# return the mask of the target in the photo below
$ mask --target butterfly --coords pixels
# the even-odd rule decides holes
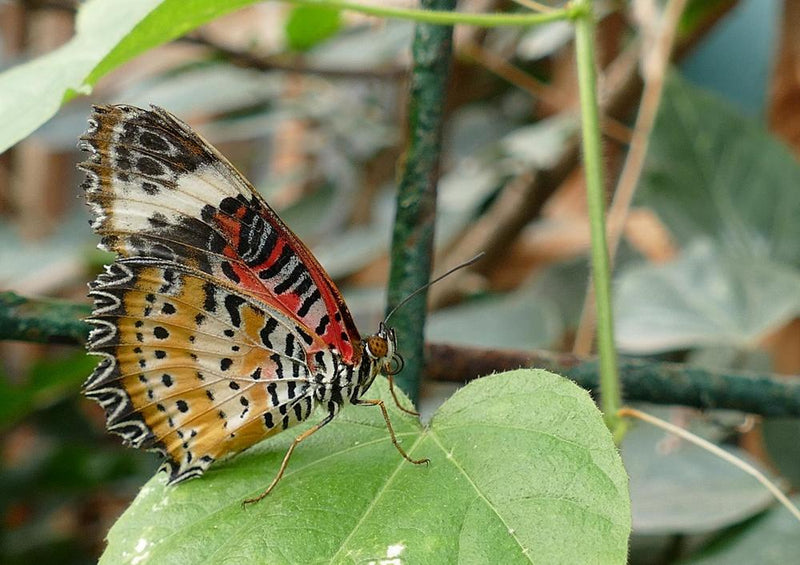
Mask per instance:
[[[362,340],[341,294],[314,256],[243,176],[220,153],[178,118],[156,106],[148,110],[126,105],[94,106],[87,132],[80,138],[79,147],[91,154],[79,167],[87,173],[82,187],[94,217],[91,226],[102,237],[99,247],[116,253],[118,258],[88,286],[94,303],[87,349],[103,358],[83,386],[84,393],[104,407],[108,430],[121,436],[128,446],[161,452],[170,485],[199,476],[217,459],[243,450],[310,417],[318,405],[323,407],[325,418],[295,438],[270,486],[259,496],[244,502],[258,502],[277,485],[297,444],[329,423],[346,404],[379,406],[394,445],[406,460],[421,465],[428,459],[413,460],[398,443],[382,400],[363,398],[379,372],[391,378],[402,366],[394,330],[382,321],[377,332]]]

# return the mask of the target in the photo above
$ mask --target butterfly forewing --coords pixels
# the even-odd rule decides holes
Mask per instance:
[[[87,198],[95,213],[94,227],[103,237],[103,244],[121,257],[91,285],[95,304],[89,350],[105,357],[85,385],[86,393],[104,406],[110,430],[121,435],[132,446],[162,451],[167,457],[172,483],[200,474],[214,460],[247,447],[308,417],[313,407],[313,378],[333,368],[333,355],[351,365],[358,361],[358,334],[340,295],[311,254],[227,161],[185,125],[161,109],[147,111],[125,106],[97,107],[82,142],[93,154],[82,166],[88,173]]]
[[[241,175],[232,167],[226,159],[177,118],[159,108],[148,111],[128,106],[96,106],[90,121],[90,130],[81,138],[92,156],[81,165],[87,172],[87,198],[96,215],[94,227],[102,236],[105,247],[124,257],[145,257],[174,261],[209,273],[218,285],[236,289],[302,323],[312,340],[311,351],[335,347],[345,363],[358,362],[358,333],[341,296],[315,258]]]

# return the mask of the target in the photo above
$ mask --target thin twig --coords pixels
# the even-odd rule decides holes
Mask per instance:
[[[616,414],[622,402],[618,371],[617,353],[615,348],[613,314],[611,302],[611,269],[606,238],[605,164],[602,157],[602,142],[600,130],[600,112],[598,98],[596,58],[596,27],[591,0],[576,1],[576,6],[585,6],[590,12],[575,22],[575,52],[581,115],[582,159],[590,234],[591,265],[598,324],[597,330],[601,387],[600,403],[604,419],[617,442],[624,428]]]
[[[616,413],[621,417],[633,417],[649,423],[671,433],[704,449],[754,477],[759,482],[800,522],[800,511],[776,485],[757,469],[748,463],[724,450],[718,446],[680,427],[633,408],[623,407]]]
[[[473,222],[455,242],[441,254],[445,261],[437,260],[437,264],[442,268],[455,264],[484,250],[486,256],[478,265],[455,274],[432,289],[432,309],[452,302],[462,294],[461,289],[470,287],[464,282],[476,273],[487,274],[503,264],[512,245],[526,225],[539,215],[544,205],[576,167],[580,157],[579,139],[576,135],[564,142],[562,152],[548,169],[531,169],[510,180],[487,213],[488,220]],[[623,115],[633,99],[637,99],[641,87],[637,71],[638,45],[634,43],[609,66],[607,79],[602,81],[606,89],[601,99],[601,112],[607,116]],[[523,182],[526,178],[530,181],[526,186]],[[513,194],[505,195],[506,190]]]
[[[552,11],[556,9],[555,7],[549,6],[533,0],[512,0],[517,4],[524,7],[536,12],[544,13]]]
[[[41,343],[82,344],[88,335],[91,326],[81,319],[90,315],[91,311],[90,305],[49,298],[41,299],[32,299],[23,297],[11,291],[0,292],[0,339]]]
[[[404,77],[408,71],[407,67],[396,65],[387,66],[382,68],[352,69],[324,67],[317,67],[310,65],[302,56],[292,57],[284,54],[280,56],[260,56],[249,51],[237,50],[220,44],[200,33],[181,38],[179,41],[206,47],[227,60],[235,66],[267,72],[278,71],[326,76],[331,78],[364,79],[398,80]]]
[[[548,114],[556,114],[570,109],[563,98],[558,96],[551,87],[510,63],[504,58],[484,48],[479,44],[467,41],[460,45],[460,51],[499,77],[520,89],[526,91],[544,106]],[[603,115],[601,121],[603,134],[619,143],[627,145],[631,138],[631,131],[626,125],[610,116]]]
[[[732,409],[768,417],[800,417],[800,379],[791,379],[778,375],[716,371],[684,365],[656,362],[620,357],[620,372],[627,398],[663,404],[679,404],[704,409]],[[426,347],[426,378],[461,383],[493,372],[524,367],[540,367],[568,377],[586,389],[596,390],[598,381],[596,359],[546,351],[513,351],[430,343]],[[87,304],[49,299],[30,299],[10,292],[0,293],[0,340],[12,340],[83,345],[91,327],[80,319],[91,315],[91,306]]]

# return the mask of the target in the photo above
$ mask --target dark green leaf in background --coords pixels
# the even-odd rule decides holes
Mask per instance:
[[[663,265],[644,265],[621,273],[616,285],[616,333],[618,348],[629,353],[649,353],[717,345],[727,345],[744,349],[754,348],[764,336],[800,313],[800,271],[767,257],[734,257],[706,241],[690,246],[675,260]]]
[[[800,189],[800,166],[787,148],[767,132],[718,97],[695,87],[673,74],[666,81],[664,95],[650,143],[647,164],[637,196],[640,203],[653,207],[681,245],[686,245],[698,237],[710,238],[725,252],[737,257],[766,257],[795,266],[800,266]]]
[[[413,457],[430,457],[430,466],[415,466],[403,460],[393,448],[377,408],[349,407],[328,427],[311,437],[296,450],[285,477],[272,494],[260,503],[242,510],[241,501],[260,492],[270,481],[294,434],[287,432],[209,470],[203,478],[167,488],[164,475],[155,476],[108,534],[109,545],[100,563],[363,563],[397,558],[406,563],[625,563],[630,525],[630,509],[625,472],[607,429],[589,395],[568,380],[540,370],[521,370],[478,379],[451,397],[438,411],[427,429],[394,407],[384,379],[377,380],[372,392],[386,401],[399,438]]]
[[[764,419],[762,426],[762,432],[765,448],[770,459],[773,464],[784,478],[790,481],[795,491],[800,487],[800,458],[797,451],[798,439],[800,435],[800,420],[793,418],[776,418],[774,419]]]
[[[750,522],[741,528],[717,540],[696,558],[680,561],[681,565],[723,565],[738,564],[785,565],[797,562],[800,551],[800,538],[797,519],[784,507],[776,505],[762,516]],[[800,505],[800,497],[796,496],[792,499],[793,504]]]
[[[339,10],[325,6],[302,5],[294,7],[290,13],[286,23],[286,34],[289,47],[294,50],[302,51],[307,50],[335,34],[341,27],[341,14]]]
[[[75,36],[65,45],[44,56],[0,74],[0,120],[4,125],[0,130],[0,153],[31,133],[55,114],[62,103],[78,94],[88,94],[97,80],[116,67],[149,49],[173,39],[219,16],[254,2],[256,0],[233,0],[226,2],[211,0],[139,0],[135,2],[120,2],[116,0],[92,0],[82,4],[77,15]]]
[[[630,476],[634,531],[638,534],[647,535],[691,534],[706,533],[742,522],[767,508],[774,500],[771,494],[755,479],[738,468],[703,449],[647,424],[640,424],[633,427],[625,437],[622,446],[623,461]],[[667,420],[680,419],[688,424],[687,412],[679,408],[671,410],[664,407],[648,406],[646,412]],[[741,449],[730,447],[728,451],[758,467],[752,458]]]

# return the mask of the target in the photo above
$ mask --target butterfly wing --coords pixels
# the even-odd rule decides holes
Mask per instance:
[[[306,363],[304,346],[292,321],[260,308],[246,297],[216,286],[204,273],[195,272],[172,263],[131,258],[117,261],[92,283],[91,296],[96,300],[89,345],[91,352],[105,356],[84,387],[87,396],[94,398],[105,408],[109,430],[122,436],[128,446],[161,451],[166,457],[172,483],[201,474],[215,459],[241,450],[308,417],[313,407],[312,386],[313,377]]]
[[[265,305],[301,322],[310,341],[309,351],[336,348],[344,363],[355,364],[360,358],[359,335],[341,295],[312,254],[281,220],[249,183],[225,158],[185,124],[164,110],[156,107],[149,111],[122,105],[95,107],[87,134],[81,138],[83,146],[93,154],[81,167],[87,171],[86,194],[96,218],[93,227],[102,237],[102,246],[124,257],[149,257],[185,264],[209,274],[217,284],[248,294]]]
[[[84,386],[87,395],[98,400],[105,409],[109,429],[122,436],[127,444],[165,453],[172,483],[201,474],[213,460],[240,450],[307,417],[313,407],[313,375],[332,370],[334,352],[345,363],[357,363],[358,334],[342,298],[314,257],[230,164],[184,124],[159,108],[149,111],[125,106],[97,107],[82,143],[93,155],[80,166],[87,171],[86,194],[95,215],[94,228],[103,236],[103,245],[120,256],[91,286],[95,304],[88,350],[105,357]]]

